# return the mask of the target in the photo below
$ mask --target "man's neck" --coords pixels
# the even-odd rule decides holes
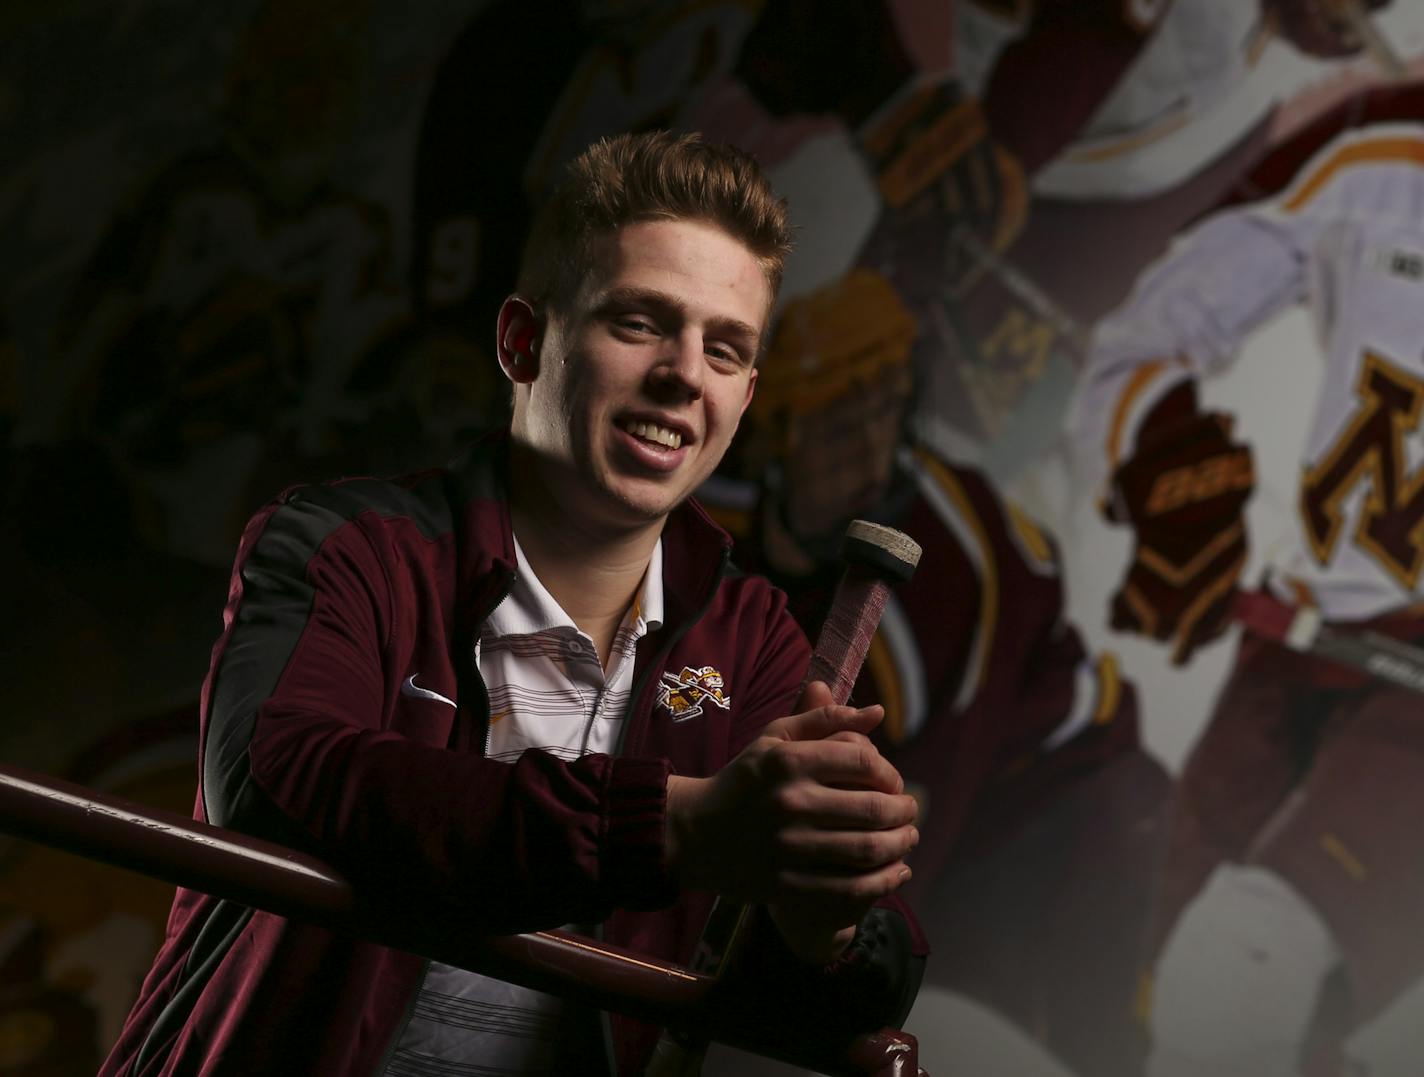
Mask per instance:
[[[650,521],[646,527],[618,530],[589,525],[538,495],[544,484],[516,464],[517,472],[512,483],[511,510],[513,526],[526,559],[543,586],[582,631],[594,641],[606,669],[617,629],[638,594],[661,532],[662,521]]]

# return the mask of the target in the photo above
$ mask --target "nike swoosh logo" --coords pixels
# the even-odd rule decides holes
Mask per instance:
[[[457,707],[455,701],[439,693],[416,685],[415,680],[416,674],[412,674],[402,684],[400,690],[403,695],[414,698],[426,699],[443,703],[453,708]]]

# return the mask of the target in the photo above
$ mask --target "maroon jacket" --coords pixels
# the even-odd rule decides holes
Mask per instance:
[[[674,511],[664,530],[665,621],[638,643],[634,686],[619,756],[590,755],[569,763],[533,750],[512,764],[482,758],[489,704],[472,655],[478,626],[508,591],[516,567],[505,494],[506,439],[497,435],[479,442],[460,466],[399,481],[356,480],[290,491],[253,518],[240,543],[221,635],[202,694],[198,818],[317,852],[345,873],[365,899],[389,916],[479,918],[491,933],[509,933],[575,922],[602,922],[607,940],[662,958],[688,961],[710,905],[707,895],[678,895],[663,861],[667,774],[709,775],[733,757],[769,721],[791,712],[810,651],[779,593],[762,579],[728,572],[730,540],[691,502]],[[398,1036],[425,969],[420,957],[180,888],[161,950],[102,1074],[375,1073]],[[635,1070],[650,1051],[657,1030],[615,1016],[611,1034],[619,1072]],[[697,706],[696,682],[707,666],[722,676],[724,705]],[[409,690],[411,684],[458,702],[458,708]]]

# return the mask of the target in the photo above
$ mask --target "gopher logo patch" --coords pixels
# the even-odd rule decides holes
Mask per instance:
[[[730,707],[730,695],[724,693],[724,677],[712,666],[693,667],[684,666],[678,674],[664,673],[658,684],[657,704],[665,708],[676,723],[696,717],[704,712],[704,705],[709,703],[724,710]]]

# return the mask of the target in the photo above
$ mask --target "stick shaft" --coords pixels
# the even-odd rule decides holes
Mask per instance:
[[[1232,607],[1232,617],[1250,631],[1293,649],[1319,656],[1413,691],[1424,693],[1424,649],[1369,630],[1349,632],[1322,625],[1314,610],[1291,607],[1264,591],[1237,594]]]
[[[845,704],[863,665],[889,596],[889,589],[885,581],[863,567],[850,565],[843,573],[818,636],[803,684],[815,680],[827,682],[835,704]],[[719,898],[715,902],[692,962],[693,971],[716,976],[726,956],[735,945],[744,909],[740,904]]]
[[[862,667],[888,599],[889,589],[885,582],[870,572],[857,566],[848,566],[843,574],[820,632],[809,664],[806,681],[823,680],[828,684],[835,704],[845,704]],[[719,974],[727,956],[735,948],[744,914],[743,905],[718,896],[690,965],[695,973],[715,976]]]
[[[860,568],[852,566],[846,569],[839,584],[829,612],[821,628],[809,666],[807,680],[822,680],[827,683],[836,704],[845,704],[860,672],[888,600],[889,588],[883,580]]]
[[[889,585],[871,568],[850,563],[842,574],[813,650],[805,682],[820,680],[828,684],[835,704],[845,704],[863,665],[889,597]],[[719,896],[715,901],[690,964],[695,974],[720,976],[740,943],[746,910],[740,903]],[[648,1072],[651,1077],[699,1073],[708,1041],[697,1038],[685,1040],[663,1033]],[[897,1073],[903,1057],[886,1058],[886,1073]]]

